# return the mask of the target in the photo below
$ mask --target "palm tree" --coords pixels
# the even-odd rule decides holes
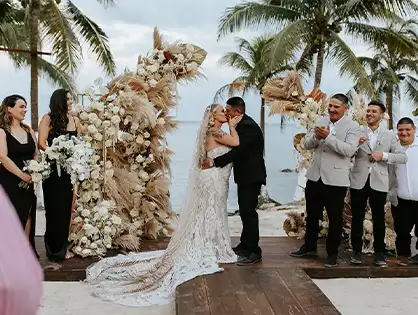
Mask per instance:
[[[393,129],[393,106],[399,102],[403,93],[411,102],[414,106],[418,108],[418,29],[417,31],[418,22],[414,20],[409,20],[398,23],[389,25],[389,29],[405,40],[411,44],[411,51],[400,50],[397,46],[390,42],[377,46],[372,47],[375,53],[373,57],[359,57],[358,59],[363,66],[368,70],[370,80],[375,86],[379,96],[385,100],[388,114],[390,118],[389,123],[389,129]]]
[[[0,45],[7,48],[28,50],[35,53],[45,43],[50,44],[52,54],[55,58],[55,63],[51,63],[34,53],[26,54],[12,52],[8,54],[17,67],[30,66],[31,72],[31,112],[32,128],[37,131],[38,121],[38,72],[45,74],[52,82],[69,89],[75,94],[75,89],[72,78],[79,68],[82,60],[82,50],[80,39],[86,42],[96,57],[98,63],[104,70],[107,75],[115,75],[115,62],[111,52],[107,35],[97,24],[86,16],[72,1],[50,0],[20,0],[21,7],[17,7],[13,1],[6,0],[11,6],[7,20],[0,21],[2,25],[8,25],[3,29],[11,29],[8,33],[0,31]],[[96,0],[107,7],[114,4],[114,0]],[[0,6],[0,19],[2,9]]]
[[[412,13],[418,11],[418,5],[412,0],[273,0],[262,0],[247,2],[228,8],[220,21],[218,32],[218,38],[245,28],[256,28],[262,25],[279,30],[281,29],[273,39],[270,46],[272,66],[276,63],[285,64],[301,55],[296,69],[311,70],[316,56],[314,87],[320,87],[325,57],[340,66],[342,73],[346,74],[357,82],[360,89],[369,95],[374,95],[374,88],[368,77],[366,72],[348,45],[341,36],[341,32],[369,43],[382,44],[386,42],[391,42],[403,48],[405,44],[398,36],[385,28],[371,25],[371,21],[387,20],[396,17],[394,10],[399,13]]]
[[[266,67],[269,62],[268,48],[273,39],[272,36],[263,35],[255,38],[251,41],[241,38],[236,38],[236,42],[239,50],[238,52],[227,52],[219,61],[220,65],[225,65],[240,71],[240,76],[235,79],[230,83],[225,85],[218,90],[215,95],[214,102],[216,103],[221,96],[227,91],[229,96],[240,91],[243,95],[250,90],[257,91],[261,96],[261,91],[267,80],[268,79],[281,72],[292,69],[287,65],[278,65],[274,68]],[[261,97],[260,118],[260,126],[263,133],[265,132],[265,100]]]

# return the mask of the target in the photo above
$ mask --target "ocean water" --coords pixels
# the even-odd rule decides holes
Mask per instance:
[[[267,173],[267,190],[271,198],[276,200],[281,203],[287,203],[293,201],[293,197],[296,189],[298,173],[294,172],[288,173],[282,172],[283,169],[295,169],[297,156],[293,146],[293,137],[296,133],[301,132],[301,129],[291,123],[281,128],[280,124],[267,124],[265,130],[265,139],[266,143],[265,152],[265,157]],[[180,122],[178,129],[168,136],[168,145],[175,153],[172,158],[172,174],[170,194],[173,210],[181,213],[181,209],[186,193],[188,176],[197,134],[200,122]],[[238,209],[237,198],[237,190],[231,174],[228,202],[228,211],[232,212]]]

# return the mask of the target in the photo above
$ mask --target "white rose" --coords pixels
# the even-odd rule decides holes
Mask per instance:
[[[107,120],[104,120],[102,124],[103,128],[109,128],[111,126],[111,122]]]
[[[87,256],[91,254],[91,250],[89,249],[83,249],[81,255],[83,256]]]
[[[121,218],[115,215],[112,215],[111,219],[112,223],[117,225],[121,224]]]
[[[93,138],[97,141],[102,141],[103,139],[103,135],[99,133],[95,133],[93,136]]]
[[[92,171],[90,175],[92,179],[96,180],[97,179],[98,179],[100,175],[99,171],[95,170],[93,171]]]
[[[147,140],[144,142],[145,146],[148,146],[146,147],[150,146],[151,142],[148,140]]]
[[[165,122],[164,118],[158,118],[157,120],[157,124],[162,125],[166,124],[165,123]]]
[[[152,79],[148,81],[148,83],[150,86],[151,87],[155,87],[157,85],[157,81],[154,79]]]
[[[81,213],[81,216],[85,217],[89,217],[90,215],[90,211],[87,209],[83,209]]]
[[[187,62],[186,67],[189,71],[194,71],[198,69],[198,64],[195,62],[190,62],[192,63],[188,63]]]
[[[136,139],[136,143],[140,144],[140,145],[144,143],[144,141],[143,137],[139,135]]]
[[[88,117],[89,121],[93,122],[94,121],[98,118],[98,117],[96,113],[91,113],[87,115],[89,116]]]
[[[98,246],[97,245],[95,242],[93,242],[90,244],[90,248],[94,250],[95,248],[96,250]]]
[[[114,114],[118,114],[119,112],[119,107],[117,106],[113,106],[112,109],[112,113]]]
[[[83,236],[80,240],[81,243],[83,244],[87,243],[88,240],[86,236]]]
[[[178,61],[183,61],[185,58],[183,54],[180,54],[176,55]]]
[[[115,115],[111,117],[111,122],[116,125],[120,123],[121,119],[118,115]]]
[[[91,125],[88,126],[88,131],[90,134],[94,134],[98,132],[97,128],[95,127],[97,126]]]
[[[111,136],[115,135],[116,134],[116,130],[115,127],[112,126],[106,129],[106,133]]]
[[[125,109],[124,108],[120,108],[119,111],[120,116],[124,116],[125,114]]]
[[[108,169],[112,168],[112,162],[110,161],[106,161],[105,166],[106,169]]]
[[[146,160],[145,159],[142,155],[139,154],[136,158],[136,160],[135,158],[136,162],[141,163]]]
[[[90,118],[89,117],[87,113],[83,111],[83,112],[80,113],[80,116],[79,116],[82,121],[86,121]]]
[[[151,135],[147,132],[145,132],[144,135],[145,138],[149,138],[150,136]]]
[[[77,103],[75,106],[75,110],[77,113],[81,113],[83,109],[83,106],[81,104]]]
[[[164,152],[165,151],[165,147],[163,146],[158,146],[157,151],[160,152]]]

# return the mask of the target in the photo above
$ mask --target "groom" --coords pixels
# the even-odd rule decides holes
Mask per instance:
[[[226,113],[229,119],[243,114],[243,117],[236,127],[237,132],[240,140],[240,145],[227,153],[214,159],[205,159],[202,164],[202,168],[219,167],[223,167],[232,162],[234,171],[234,179],[238,189],[238,197],[239,211],[243,226],[242,232],[239,245],[234,248],[235,253],[240,257],[237,264],[242,266],[249,265],[259,262],[262,258],[261,249],[258,244],[259,240],[259,227],[258,216],[256,209],[260,192],[261,186],[266,184],[266,169],[264,161],[264,139],[263,134],[259,126],[252,118],[245,114],[245,103],[243,99],[239,97],[231,97],[226,104]]]

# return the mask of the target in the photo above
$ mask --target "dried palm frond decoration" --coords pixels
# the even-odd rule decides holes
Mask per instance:
[[[328,102],[324,93],[319,88],[315,88],[309,93],[305,95],[301,82],[299,74],[294,71],[290,71],[286,77],[269,79],[266,83],[262,90],[262,96],[270,108],[269,115],[285,115],[296,119],[302,127],[305,127],[308,133],[319,118],[327,114],[327,110]],[[283,226],[287,235],[301,239],[305,237],[306,229],[306,212],[290,212]],[[298,162],[298,171],[309,168],[313,160],[314,154],[313,150],[306,150],[303,146],[303,139],[307,133],[297,133],[293,139],[293,144],[296,151],[300,154]],[[365,97],[356,93],[356,91],[350,90],[350,98],[352,105],[348,114],[361,125],[365,125],[365,116],[366,108]],[[373,252],[373,239],[372,220],[370,206],[367,204],[367,211],[364,223],[364,233],[363,238],[364,242],[363,251],[367,253]],[[390,202],[386,206],[386,235],[385,239],[387,247],[393,249],[396,236],[393,227],[393,223],[391,219]],[[346,234],[350,235],[351,225],[351,213],[350,196],[348,191],[345,201],[344,218],[344,230]],[[320,228],[319,237],[327,236],[329,224],[326,211],[324,210],[322,215],[322,219],[318,223]]]
[[[107,248],[116,247],[128,250],[139,250],[142,238],[155,239],[161,236],[169,236],[173,230],[172,226],[175,215],[172,211],[169,194],[170,176],[170,158],[173,152],[168,148],[166,136],[176,128],[177,123],[168,113],[177,105],[176,86],[179,81],[192,79],[199,76],[199,69],[206,56],[206,51],[195,45],[184,43],[166,43],[156,27],[153,35],[154,49],[146,56],[139,56],[136,71],[126,71],[104,86],[101,80],[97,80],[94,87],[87,92],[90,102],[89,106],[76,105],[76,109],[81,122],[84,139],[89,142],[98,153],[95,157],[96,166],[90,179],[83,182],[78,191],[76,214],[72,224],[70,240],[73,244],[72,251],[80,256],[105,255]]]

